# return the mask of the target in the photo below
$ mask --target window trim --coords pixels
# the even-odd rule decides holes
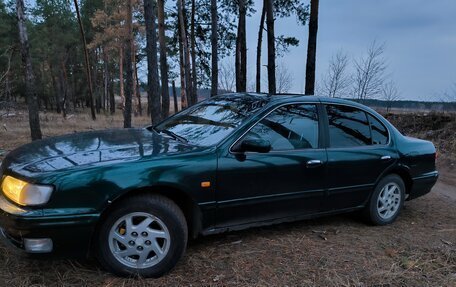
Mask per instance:
[[[265,118],[278,109],[284,106],[293,105],[315,105],[318,118],[318,147],[316,148],[292,149],[271,151],[269,153],[289,152],[298,151],[303,151],[316,150],[314,151],[325,149],[325,142],[323,141],[325,137],[325,132],[323,127],[324,123],[322,120],[321,109],[320,107],[322,102],[312,101],[307,102],[303,101],[304,102],[295,102],[283,103],[273,108],[268,112],[257,120],[230,145],[228,149],[229,153],[236,155],[241,154],[246,154],[242,152],[233,151],[232,148],[255,126]],[[248,153],[259,154],[255,152],[246,152]]]
[[[325,118],[324,119],[325,123],[324,124],[326,129],[325,133],[326,143],[325,148],[329,150],[355,149],[375,148],[382,147],[386,147],[391,145],[392,139],[390,129],[380,120],[374,115],[371,112],[367,111],[361,107],[343,103],[322,102],[322,111]],[[372,137],[371,124],[369,120],[368,115],[372,116],[375,119],[383,125],[386,129],[388,133],[388,142],[385,144],[380,145],[380,144],[376,145],[372,144],[368,145],[355,146],[347,147],[331,147],[330,144],[329,125],[329,121],[326,107],[327,105],[340,106],[344,106],[354,108],[360,110],[366,114],[366,118],[369,124],[369,128],[371,133],[371,140],[372,142]]]

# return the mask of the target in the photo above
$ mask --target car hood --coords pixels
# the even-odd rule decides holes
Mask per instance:
[[[78,133],[49,138],[32,142],[22,146],[10,152],[6,157],[2,163],[2,168],[25,176],[30,176],[34,174],[89,166],[111,164],[128,161],[137,160],[146,157],[153,157],[190,152],[199,148],[198,147],[182,143],[171,138],[165,137],[147,129],[119,129],[115,130],[107,130]]]

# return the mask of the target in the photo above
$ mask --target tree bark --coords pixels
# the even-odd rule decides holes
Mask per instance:
[[[93,66],[91,75],[92,77],[93,94],[95,101],[95,110],[97,114],[100,114],[101,110],[101,96],[100,89],[98,83],[98,81],[97,68]],[[95,50],[92,54],[92,63],[97,63],[98,61],[98,54]]]
[[[236,88],[237,92],[246,92],[246,78],[247,68],[246,63],[247,59],[246,36],[246,9],[245,4],[246,6],[245,0],[239,0],[239,16],[237,36],[236,45],[236,57],[235,61],[236,77]]]
[[[184,14],[184,4],[183,0],[177,0],[178,12],[179,24],[180,36],[180,40],[182,44],[183,58],[184,75],[185,83],[186,95],[187,105],[191,106],[194,104],[192,94],[191,72],[190,71],[190,55],[188,47],[188,41],[185,21]]]
[[[56,111],[59,115],[61,113],[60,98],[61,94],[60,83],[57,79],[56,81],[57,76],[55,74],[54,64],[50,63],[49,66],[50,73],[53,87],[54,89],[54,99],[56,106]]]
[[[211,0],[211,96],[216,96],[218,93],[218,25],[217,4],[217,0]]]
[[[124,120],[124,128],[131,128],[132,97],[133,80],[132,57],[132,45],[133,41],[132,37],[133,32],[132,27],[132,0],[127,0],[126,19],[126,36],[125,45],[126,79],[125,99]]]
[[[178,111],[178,105],[177,98],[176,89],[175,82],[173,79],[172,84],[173,97],[174,103],[174,113],[177,113]]]
[[[259,93],[261,92],[261,71],[262,67],[261,63],[262,45],[263,33],[266,15],[266,6],[264,2],[261,16],[258,34],[257,50],[256,61],[256,92]]]
[[[197,77],[196,56],[196,41],[195,28],[196,6],[196,1],[192,0],[191,15],[191,29],[190,33],[191,43],[191,52],[192,78],[191,76],[192,82],[192,104],[196,104],[198,100],[197,91]]]
[[[124,71],[123,73],[124,62],[123,57],[124,59],[124,51],[123,44],[120,44],[119,51],[119,93],[121,100],[121,105],[123,110],[125,106],[125,95],[124,90],[125,92],[124,83]]]
[[[311,8],[309,24],[308,48],[307,51],[306,76],[305,95],[314,95],[315,89],[315,80],[316,58],[317,39],[318,23],[318,16],[319,0],[311,0]]]
[[[39,114],[38,97],[35,88],[35,78],[33,72],[31,57],[29,51],[30,50],[29,45],[28,36],[26,28],[26,21],[24,11],[24,4],[23,0],[16,0],[16,8],[18,24],[19,36],[21,53],[22,59],[22,63],[24,67],[25,73],[25,85],[28,108],[29,118],[29,122],[31,133],[31,137],[32,141],[37,140],[42,138],[41,128],[40,127]]]
[[[105,49],[103,49],[103,54],[104,78],[104,87],[103,100],[103,104],[102,106],[104,110],[106,110],[108,105],[109,91],[109,80],[108,61],[108,55]]]
[[[136,117],[138,116],[140,112],[139,109],[139,105],[140,105],[138,96],[137,91],[137,76],[136,57],[136,48],[134,47],[133,46],[132,53],[133,75],[132,96],[132,97],[134,100],[134,107],[133,112],[134,110],[134,116]]]
[[[113,115],[115,114],[116,107],[115,104],[115,100],[114,89],[113,80],[110,75],[109,95],[109,98],[110,114]]]
[[[184,109],[188,107],[188,103],[186,89],[185,73],[184,62],[184,57],[183,44],[179,33],[179,61],[181,89],[180,88],[181,100],[181,109]]]
[[[158,0],[158,33],[159,39],[160,61],[161,84],[162,112],[162,118],[167,118],[169,115],[170,106],[169,85],[168,73],[167,52],[165,30],[165,12],[164,7],[165,5],[164,0]]]
[[[81,20],[81,16],[79,10],[79,6],[77,0],[74,0],[74,3],[78,21],[80,31],[83,44],[84,54],[86,73],[86,78],[87,76],[89,95],[90,105],[92,120],[95,120],[96,118],[94,103],[93,91],[91,78],[90,71],[90,67],[89,58],[86,40],[85,34],[82,21]]]
[[[59,78],[60,82],[61,92],[63,96],[60,103],[62,111],[63,118],[66,118],[67,114],[67,79],[65,63],[62,59],[61,64],[61,69],[59,74]]]
[[[276,94],[276,77],[275,73],[276,73],[275,59],[276,55],[275,46],[274,21],[274,0],[265,0],[265,4],[267,4],[266,8],[267,12],[267,17],[266,22],[267,26],[268,44],[268,82],[269,94]]]
[[[157,46],[156,18],[155,15],[156,7],[155,0],[144,0],[144,12],[146,24],[146,38],[147,44],[146,48],[148,73],[148,110],[150,111],[151,121],[152,124],[157,124],[161,121],[160,102],[160,91],[158,71]]]
[[[136,59],[134,63],[135,79],[135,84],[134,82],[135,88],[135,95],[137,99],[137,109],[140,117],[141,115],[142,117],[142,106],[141,97],[140,84],[138,74],[137,64]],[[137,58],[135,55],[135,59]]]

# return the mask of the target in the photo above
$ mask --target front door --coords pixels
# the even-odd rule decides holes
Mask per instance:
[[[221,153],[218,163],[216,196],[218,204],[216,219],[217,227],[226,227],[248,223],[257,223],[319,212],[324,194],[326,152],[319,140],[322,133],[320,129],[317,104],[291,104],[277,108],[256,124],[240,139],[232,146],[231,150]],[[243,152],[238,152],[240,145],[244,139],[259,139],[267,141],[271,144],[271,151],[267,153]]]

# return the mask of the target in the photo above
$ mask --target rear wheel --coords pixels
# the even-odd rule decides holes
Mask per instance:
[[[402,179],[397,175],[393,174],[385,177],[379,182],[374,191],[369,202],[364,211],[365,217],[372,223],[376,225],[384,225],[389,224],[395,221],[403,206],[405,198],[405,185]]]
[[[167,198],[156,195],[143,195],[126,199],[118,204],[113,209],[105,218],[101,225],[98,235],[98,258],[101,264],[108,270],[118,275],[125,276],[159,277],[174,267],[185,251],[187,240],[187,227],[184,215],[177,205]]]

